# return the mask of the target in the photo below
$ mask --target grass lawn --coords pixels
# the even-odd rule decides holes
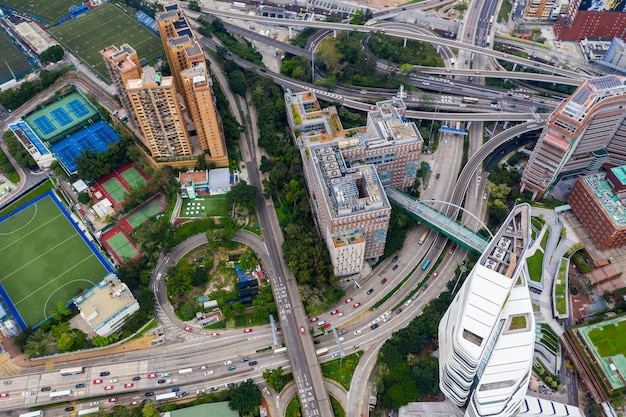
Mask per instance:
[[[181,218],[210,217],[223,217],[228,215],[230,211],[230,207],[228,204],[225,196],[214,196],[210,197],[205,197],[193,199],[184,199],[181,206],[180,215]]]
[[[560,264],[558,273],[557,282],[555,285],[555,293],[554,293],[556,309],[558,314],[566,314],[567,311],[566,306],[566,276],[567,260],[562,259]]]
[[[605,325],[599,328],[593,329],[588,333],[589,338],[597,349],[601,357],[605,358],[619,354],[626,355],[626,320],[623,320],[618,323]]]
[[[534,216],[532,217],[531,218],[531,223],[537,230],[541,230],[542,229],[544,224],[545,224],[545,220],[539,217]]]
[[[89,288],[103,279],[107,272],[105,267],[57,206],[51,196],[45,196],[40,200],[25,208],[0,222],[0,256],[2,256],[2,267],[0,274],[0,281],[27,325],[34,326],[46,318],[49,311],[57,310],[57,302],[66,303],[81,291]]]
[[[547,227],[543,235],[542,239],[540,243],[541,248],[545,250],[545,248],[550,232],[550,227]]]
[[[535,282],[541,282],[542,274],[542,266],[544,253],[539,250],[537,250],[534,255],[526,259],[527,264],[530,277],[531,280]]]
[[[334,417],[345,417],[346,414],[339,401],[332,396],[329,395],[330,400],[333,411]]]
[[[294,396],[292,400],[289,403],[286,409],[285,413],[285,417],[301,417],[302,415],[301,406],[299,402],[298,396]]]
[[[360,351],[359,352],[348,355],[343,358],[343,363],[340,359],[336,359],[329,362],[322,363],[321,366],[323,376],[338,382],[347,390],[349,390],[352,377],[359,362],[360,356],[364,352]]]
[[[0,53],[3,58],[4,64],[0,66],[0,84],[13,79],[12,71],[17,79],[18,79],[31,72],[32,68],[26,55],[19,50],[17,46],[13,43],[8,35],[4,31],[0,31]]]
[[[575,264],[578,270],[583,273],[592,272],[593,268],[590,260],[586,253],[582,251],[578,251],[573,255],[572,260]]]
[[[502,3],[498,16],[498,22],[502,23],[503,22],[507,22],[509,18],[509,16],[512,10],[512,4],[508,0],[504,0]]]
[[[64,23],[49,30],[51,35],[101,77],[107,81],[111,81],[107,71],[100,51],[111,45],[118,46],[126,42],[136,50],[139,57],[151,60],[162,54],[162,43],[157,35],[121,9],[112,3],[106,3],[81,17]],[[88,32],[89,36],[85,36]]]
[[[55,23],[63,17],[68,14],[70,9],[84,3],[80,0],[30,0],[26,1],[22,0],[4,0],[2,3],[14,9],[32,16],[35,16],[51,24]]]

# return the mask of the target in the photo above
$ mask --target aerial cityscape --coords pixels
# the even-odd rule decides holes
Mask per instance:
[[[228,417],[621,416],[626,412],[626,131],[626,10],[623,2],[603,0],[429,0],[406,2],[395,0],[89,0],[0,1],[0,125],[0,416]]]

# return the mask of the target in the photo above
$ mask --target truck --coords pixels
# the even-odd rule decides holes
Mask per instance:
[[[177,392],[167,392],[169,393],[160,394],[156,395],[155,400],[158,401],[166,401],[171,400],[177,398]]]
[[[325,347],[326,348],[321,348],[317,350],[316,351],[316,355],[319,357],[328,354],[329,349]]]
[[[193,372],[193,368],[184,368],[186,369],[181,369],[177,372],[180,374],[189,374]]]
[[[429,231],[427,228],[420,237],[420,238],[418,242],[419,245],[422,245],[427,237],[429,233]]]

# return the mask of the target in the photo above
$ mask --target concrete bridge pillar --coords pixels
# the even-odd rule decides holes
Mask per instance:
[[[403,47],[406,47],[407,45],[407,38],[404,38],[403,41]]]
[[[337,29],[333,30],[333,39],[336,40],[337,38],[337,30],[335,30]]]
[[[291,39],[292,39],[292,26],[289,26],[288,29],[288,38]]]

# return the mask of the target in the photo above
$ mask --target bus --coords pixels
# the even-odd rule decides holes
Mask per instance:
[[[280,348],[274,349],[274,354],[276,354],[283,353],[287,351],[287,347],[282,347]]]
[[[489,25],[492,25],[494,21],[494,17],[493,14],[490,18]]]
[[[472,97],[463,97],[462,99],[462,103],[471,104],[477,104],[478,102],[478,98]]]
[[[25,413],[19,414],[19,417],[43,417],[44,415],[44,411],[42,410],[38,410],[40,411],[36,411]]]
[[[171,400],[177,398],[177,392],[167,392],[169,393],[160,394],[156,395],[155,400],[158,401],[166,401]]]
[[[87,409],[81,410],[79,410],[77,415],[80,416],[86,415],[93,414],[97,413],[101,411],[101,408],[99,407],[96,407]]]
[[[491,37],[489,34],[486,38],[486,45],[489,46],[491,42]]]
[[[321,348],[317,350],[316,351],[316,355],[319,357],[327,354],[329,350],[328,348]]]
[[[62,391],[55,391],[50,393],[49,396],[50,399],[54,399],[63,397],[67,396],[71,396],[73,392],[72,390],[64,390]]]
[[[78,374],[84,373],[84,368],[82,367],[76,367],[72,368],[65,368],[60,370],[60,374],[63,376],[77,375]]]
[[[428,268],[429,264],[430,266],[431,261],[430,259],[426,259],[421,268],[423,272],[424,271]]]
[[[418,242],[419,245],[422,245],[427,237],[429,233],[429,229],[426,229],[420,237],[419,241]]]
[[[186,369],[182,369],[177,372],[180,374],[188,374],[193,372],[193,368],[184,368]]]

